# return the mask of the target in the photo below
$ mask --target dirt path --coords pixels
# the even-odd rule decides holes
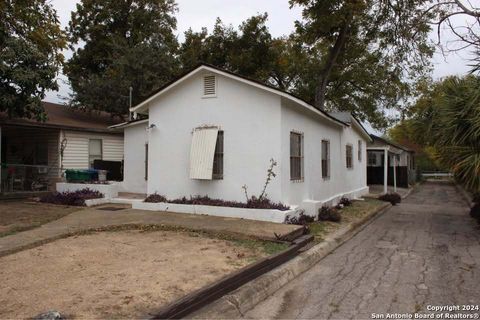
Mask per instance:
[[[106,318],[119,317],[123,318],[144,317],[158,309],[162,305],[168,303],[237,269],[264,255],[263,252],[239,246],[227,241],[208,238],[197,234],[158,231],[154,232],[123,231],[119,232],[106,232],[63,239],[35,248],[0,258],[0,318],[21,318],[30,317],[52,309],[73,318]]]
[[[317,264],[311,269],[287,285],[245,315],[245,318],[320,319],[371,319],[373,313],[381,314],[390,313],[429,313],[427,306],[460,305],[480,305],[480,229],[474,220],[469,217],[468,209],[453,185],[443,184],[425,183],[400,205],[393,208],[376,220],[353,238]]]

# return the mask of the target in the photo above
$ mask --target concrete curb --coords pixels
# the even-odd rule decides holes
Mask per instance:
[[[390,208],[393,206],[389,203],[385,203],[382,207],[361,219],[355,223],[351,223],[335,232],[328,237],[321,243],[312,247],[290,261],[267,273],[242,286],[229,294],[222,297],[209,305],[190,315],[188,318],[203,319],[230,319],[242,317],[248,311],[302,273],[306,271],[333,251],[354,236]]]

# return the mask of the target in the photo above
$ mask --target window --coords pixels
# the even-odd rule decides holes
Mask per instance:
[[[223,131],[219,131],[217,137],[214,155],[213,168],[213,176],[212,174],[213,179],[223,179],[223,169],[224,147],[224,135]]]
[[[34,164],[37,165],[48,165],[48,143],[45,141],[39,142],[39,140],[35,146],[35,151]]]
[[[215,97],[216,95],[216,76],[214,75],[205,75],[203,79],[203,96],[206,97]]]
[[[148,144],[145,144],[145,159],[144,163],[145,169],[144,167],[145,173],[145,180],[148,180]]]
[[[346,145],[346,167],[350,169],[353,168],[353,149],[352,145]]]
[[[368,165],[371,166],[376,166],[377,164],[377,154],[373,152],[368,152]]]
[[[330,142],[327,140],[322,140],[321,143],[321,160],[322,178],[329,178],[330,176]]]
[[[94,160],[102,160],[102,140],[100,139],[90,139],[89,142],[89,165],[92,169],[93,168]]]
[[[290,170],[291,180],[299,180],[297,181],[303,180],[303,134],[294,132],[290,132]]]
[[[362,141],[360,140],[358,140],[358,161],[361,162],[362,160]]]

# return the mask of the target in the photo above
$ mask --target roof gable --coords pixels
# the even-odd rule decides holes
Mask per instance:
[[[149,103],[167,92],[173,88],[183,83],[187,79],[203,71],[218,74],[269,92],[280,96],[292,101],[301,106],[309,110],[314,112],[329,121],[341,126],[347,126],[347,124],[323,111],[316,108],[300,98],[274,87],[270,86],[258,81],[247,78],[214,66],[205,64],[200,65],[167,84],[155,92],[148,98],[129,110],[132,112],[141,113],[149,108]]]

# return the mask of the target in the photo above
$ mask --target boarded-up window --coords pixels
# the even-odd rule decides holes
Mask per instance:
[[[303,134],[294,132],[290,132],[290,170],[291,180],[303,180]]]
[[[353,147],[350,145],[346,145],[346,167],[349,168],[353,168]]]
[[[223,131],[219,131],[217,137],[216,145],[215,149],[213,167],[213,179],[223,179],[223,167],[224,151],[224,133]]]
[[[321,160],[322,178],[329,178],[330,176],[330,142],[327,140],[322,140],[321,143]]]
[[[358,140],[358,161],[361,162],[362,160],[362,141],[360,140]]]
[[[190,179],[196,179],[211,180],[213,177],[213,167],[216,145],[217,145],[218,129],[217,127],[203,127],[201,128],[196,128],[193,133],[190,155]]]
[[[93,167],[94,160],[101,160],[103,159],[102,152],[102,140],[100,139],[90,139],[89,142],[89,165],[92,169]]]

